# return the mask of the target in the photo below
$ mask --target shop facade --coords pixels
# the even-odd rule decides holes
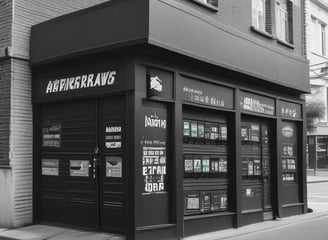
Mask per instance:
[[[132,1],[117,1],[86,11],[40,24],[32,28],[32,52],[34,123],[34,216],[35,222],[65,225],[126,235],[130,239],[167,239],[175,239],[207,232],[239,227],[244,225],[307,212],[305,148],[304,100],[302,94],[308,89],[289,78],[306,77],[302,72],[306,62],[299,59],[292,64],[299,72],[291,72],[281,66],[281,75],[288,74],[288,81],[296,86],[284,85],[281,78],[271,82],[244,71],[211,63],[156,44],[155,37],[162,37],[148,29],[148,40],[144,41],[143,21],[156,25],[156,20],[142,19],[134,33],[141,38],[128,42],[127,36],[118,30],[112,35],[83,39],[83,30],[76,31],[76,24],[87,22],[102,29],[97,23],[115,21],[114,11],[124,11],[132,20],[146,13],[158,13],[157,18],[177,11],[171,1],[143,1],[137,4]],[[70,37],[68,45],[62,46],[55,37],[71,31],[75,37]],[[123,43],[118,47],[114,44],[120,36]],[[102,44],[108,40],[108,49]],[[259,57],[253,61],[260,61],[264,55]],[[240,38],[239,43],[244,45],[244,40]],[[189,18],[183,15],[180,20]]]

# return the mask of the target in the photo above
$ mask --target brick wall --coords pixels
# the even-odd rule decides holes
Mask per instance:
[[[31,86],[32,79],[28,60],[29,56],[30,32],[31,26],[54,17],[91,6],[99,3],[106,2],[103,0],[15,0],[14,13],[12,31],[12,47],[13,59],[11,65],[13,73],[11,80],[6,83],[10,87],[11,83],[11,97],[4,97],[10,106],[10,142],[9,158],[13,173],[13,177],[12,181],[14,187],[12,199],[13,219],[12,226],[17,227],[32,223],[32,203],[33,154],[32,149],[33,143]],[[7,116],[9,115],[9,111],[7,106]],[[9,91],[7,89],[7,96]]]

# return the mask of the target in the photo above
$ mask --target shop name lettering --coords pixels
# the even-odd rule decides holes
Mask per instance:
[[[292,108],[282,107],[281,110],[281,114],[285,116],[289,116],[295,118],[297,117],[297,109]]]
[[[262,113],[270,115],[274,115],[275,107],[272,105],[267,104],[265,103],[261,103],[260,100],[251,98],[249,97],[244,97],[243,101],[241,102],[241,106],[242,106],[244,110],[246,110],[254,112]]]
[[[48,82],[46,90],[46,94],[53,93],[68,91],[89,88],[107,86],[114,84],[116,75],[116,71],[108,71],[106,72],[102,72],[94,74],[92,73],[73,77],[58,79],[51,81]]]
[[[209,96],[205,94],[202,90],[190,88],[185,86],[183,89],[183,91],[188,95],[187,99],[193,102],[197,102],[203,104],[210,105],[218,107],[224,107],[225,105],[225,101],[219,98],[213,96]]]
[[[122,129],[121,126],[108,126],[110,127],[106,127],[106,133],[114,133],[121,132]]]
[[[145,127],[148,128],[146,127],[155,128],[161,128],[166,129],[166,120],[164,119],[159,119],[159,117],[155,114],[156,115],[146,116],[145,117]]]

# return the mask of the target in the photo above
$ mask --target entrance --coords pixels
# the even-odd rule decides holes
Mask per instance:
[[[272,166],[271,161],[271,148],[273,140],[272,137],[272,128],[269,122],[256,119],[244,119],[241,124],[241,136],[242,146],[241,150],[242,162],[242,172],[243,198],[242,205],[244,213],[258,211],[263,211],[263,219],[265,220],[273,218],[272,205],[272,181],[271,170]]]
[[[124,102],[123,97],[112,97],[103,99],[83,100],[41,105],[39,110],[38,143],[38,156],[36,162],[40,176],[37,185],[38,192],[37,215],[39,221],[63,225],[76,226],[89,229],[96,229],[109,232],[125,234],[125,196],[126,192],[125,181],[125,171],[126,165],[124,147]]]

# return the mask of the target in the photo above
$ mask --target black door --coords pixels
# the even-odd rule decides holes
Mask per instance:
[[[92,229],[100,229],[110,232],[124,233],[124,202],[125,196],[124,181],[123,128],[122,113],[124,104],[120,98],[109,98],[105,99],[83,100],[78,101],[43,105],[40,109],[40,124],[38,164],[40,175],[38,197],[38,217],[41,222],[46,222]]]
[[[241,151],[242,160],[243,196],[242,207],[245,212],[262,210],[264,212],[263,217],[265,219],[273,218],[272,209],[272,188],[271,161],[272,155],[271,151],[273,131],[269,122],[258,119],[251,119],[246,119],[242,122],[241,133],[242,146]]]

